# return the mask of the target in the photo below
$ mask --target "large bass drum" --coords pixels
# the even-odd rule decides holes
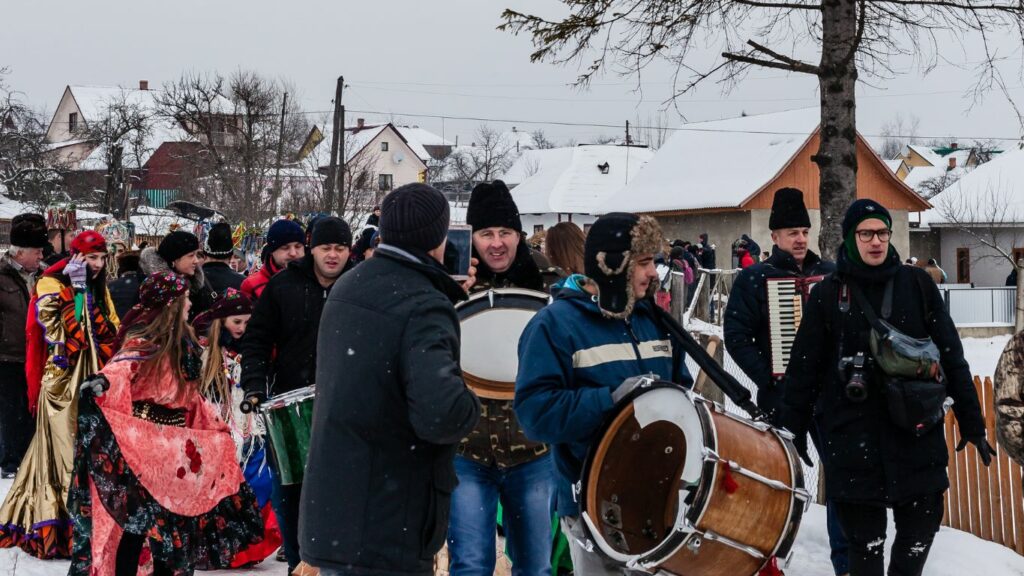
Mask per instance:
[[[751,576],[776,559],[787,560],[808,500],[801,465],[788,432],[726,412],[722,407],[674,384],[658,382],[640,388],[618,405],[585,462],[582,480],[575,490],[588,536],[599,552],[633,570],[662,571],[681,576]]]
[[[519,360],[518,355],[519,340],[526,326],[536,313],[549,303],[550,297],[545,293],[531,290],[506,288],[478,292],[456,307],[461,326],[461,367],[466,384],[481,398],[507,400],[513,399]]]
[[[276,473],[280,475],[280,481],[282,485],[302,484],[307,461],[312,427],[312,419],[315,396],[315,386],[308,386],[273,396],[261,410],[270,443],[272,456],[277,466]]]

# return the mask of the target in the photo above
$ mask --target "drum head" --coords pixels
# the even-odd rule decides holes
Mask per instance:
[[[632,396],[616,408],[615,415],[605,427],[599,442],[591,451],[584,468],[582,480],[581,509],[587,519],[592,538],[605,555],[619,562],[646,561],[645,556],[662,546],[684,519],[689,519],[691,508],[701,500],[697,495],[704,470],[704,447],[714,449],[714,437],[706,407],[695,403],[690,393],[675,385],[665,384]]]
[[[267,409],[271,410],[280,408],[311,399],[315,396],[315,386],[308,386],[277,395],[273,396],[267,403]]]
[[[515,289],[500,289],[476,294],[468,301],[457,308],[461,325],[461,366],[466,383],[482,398],[509,400],[514,397],[514,387],[518,369],[518,342],[526,326],[539,310],[546,306],[549,300],[548,296],[540,292]]]

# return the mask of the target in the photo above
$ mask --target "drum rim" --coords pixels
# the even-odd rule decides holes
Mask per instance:
[[[667,381],[659,380],[646,387],[634,390],[613,407],[598,430],[597,438],[604,438],[623,408],[644,393],[658,389],[667,388],[679,391],[689,396],[695,404],[701,404],[697,411],[701,421],[704,446],[717,451],[717,431],[706,406],[707,400],[682,385]],[[656,558],[655,563],[659,563],[673,554],[688,540],[691,534],[674,529],[653,548],[641,554],[623,554],[621,555],[646,565]],[[716,484],[718,476],[718,466],[713,462],[705,460],[702,465],[702,476],[711,473],[711,482],[699,484],[692,503],[688,508],[686,518],[692,525],[697,525],[705,513],[711,493],[710,487]],[[600,443],[599,441],[589,446],[578,483],[580,487],[577,500],[581,516],[591,517],[586,508],[588,497],[588,482]],[[587,521],[582,524],[585,531],[594,542],[597,552],[603,556],[608,557],[598,540],[607,544],[606,540],[598,534],[592,532]]]
[[[273,396],[266,402],[266,410],[272,410],[282,408],[311,398],[315,398],[315,385],[308,386],[288,391],[278,395]]]
[[[534,302],[536,306],[518,308],[514,307],[501,307],[504,308],[530,310],[536,312],[541,310],[551,302],[551,296],[545,292],[534,290],[518,288],[499,288],[481,291],[473,294],[467,300],[459,303],[455,306],[460,322],[474,316],[484,310],[488,310],[499,307],[494,305],[483,306],[482,303],[486,302],[490,304],[491,295],[495,295],[495,304],[499,299],[522,299]]]

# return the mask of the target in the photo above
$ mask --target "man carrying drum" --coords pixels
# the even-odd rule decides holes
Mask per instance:
[[[352,266],[348,257],[353,237],[348,224],[335,216],[319,219],[312,231],[310,252],[270,279],[257,303],[241,345],[242,359],[241,385],[249,402],[259,404],[274,396],[315,384],[317,340],[322,310],[331,288],[337,279]],[[280,485],[279,470],[274,469],[273,506],[279,522],[290,574],[300,562],[297,534],[298,514],[301,484]]]
[[[502,506],[507,549],[519,575],[526,576],[547,576],[551,574],[551,542],[552,500],[555,482],[553,467],[547,445],[527,439],[516,419],[511,400],[481,398],[480,422],[461,444],[454,462],[459,484],[453,494],[448,539],[451,576],[488,576],[493,574],[496,562],[495,527],[499,501]],[[470,292],[484,291],[494,288],[521,288],[546,292],[548,286],[559,279],[542,255],[530,249],[526,242],[518,209],[506,185],[501,180],[476,186],[471,195],[466,218],[473,231],[473,252],[478,261],[476,283]]]
[[[622,573],[623,568],[584,548],[581,543],[587,540],[572,486],[580,480],[584,459],[597,437],[601,425],[616,403],[629,395],[641,379],[634,377],[649,374],[690,387],[692,383],[681,349],[673,344],[665,328],[658,322],[652,297],[659,281],[652,259],[663,243],[660,227],[653,218],[613,212],[600,218],[593,225],[586,239],[584,265],[586,274],[569,277],[553,303],[539,312],[527,326],[519,345],[519,366],[514,404],[516,415],[529,438],[551,444],[558,475],[556,505],[570,548],[575,573],[581,576]]]

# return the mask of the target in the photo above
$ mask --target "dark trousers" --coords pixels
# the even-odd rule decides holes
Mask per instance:
[[[302,484],[284,485],[280,484],[280,475],[276,468],[275,460],[270,458],[273,481],[271,499],[271,505],[277,518],[283,542],[283,547],[290,574],[301,561],[299,553],[298,532],[299,509]]]
[[[836,576],[841,576],[850,573],[849,544],[839,520],[836,510],[836,504],[826,494],[826,507],[827,529],[829,538],[831,553],[830,559]],[[821,438],[817,426],[812,426],[810,435],[817,452],[822,461],[822,466],[819,467],[819,474],[824,469],[825,465],[824,457],[826,453],[822,448]],[[777,400],[781,405],[781,397]]]
[[[940,492],[897,505],[892,507],[896,531],[895,539],[891,552],[888,576],[921,576],[933,539],[939,528],[943,514],[942,499],[944,494]],[[835,502],[834,505],[849,544],[850,576],[881,576],[885,575],[884,555],[887,521],[887,507],[881,504]]]
[[[30,443],[34,430],[34,423],[28,410],[27,393],[27,386],[24,363],[0,362],[0,469],[5,472],[13,472],[18,468]]]

